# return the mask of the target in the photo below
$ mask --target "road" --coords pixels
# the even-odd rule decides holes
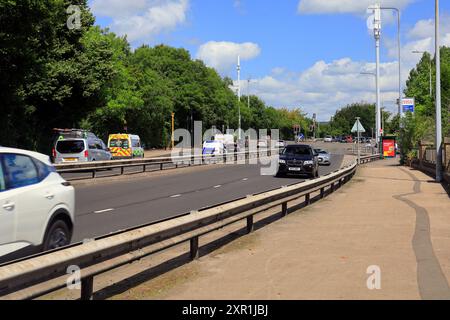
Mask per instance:
[[[81,185],[76,186],[76,220],[73,242],[76,242],[144,224],[162,220],[205,207],[232,200],[252,194],[303,181],[304,177],[297,177],[279,178],[261,175],[259,165],[213,165],[199,169],[191,168],[181,170],[171,175],[155,176],[136,179],[130,177],[110,182]],[[320,167],[319,173],[322,175],[340,168],[343,158],[342,154],[332,155],[332,166]]]

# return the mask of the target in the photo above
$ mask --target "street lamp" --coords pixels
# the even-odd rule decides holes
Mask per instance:
[[[241,99],[240,80],[240,69],[241,71],[240,62],[240,57],[238,54],[237,67],[238,86],[238,126],[238,139],[241,140],[241,117],[240,104]]]
[[[432,97],[432,65],[431,56],[430,54],[429,71],[429,87],[430,92],[429,94],[431,99]],[[427,52],[425,51],[421,51],[415,50],[411,52],[417,54],[424,54]]]
[[[399,92],[398,109],[398,113],[400,117],[400,119],[403,112],[403,111],[401,107],[402,93],[401,72],[401,39],[400,35],[401,27],[400,10],[398,8],[394,7],[381,7],[380,10],[392,10],[396,11],[397,15],[397,20],[398,30],[397,35],[398,55],[398,73],[399,71],[398,78],[398,88]]]
[[[374,77],[376,82],[378,81],[376,81],[377,77],[377,74],[372,72],[360,72],[361,75],[370,75]],[[375,127],[377,127],[377,118],[376,119],[375,122]],[[372,138],[374,138],[373,133],[373,127],[372,130]],[[374,111],[376,111],[375,114],[375,118],[376,116],[377,117],[377,110]],[[377,140],[378,142],[378,137]]]
[[[441,107],[441,81],[440,58],[440,43],[439,6],[439,0],[435,0],[435,35],[436,75],[436,134],[436,182],[441,182],[443,177],[442,176],[442,140]]]
[[[374,15],[373,16],[374,20],[373,21],[373,29],[375,41],[376,57],[376,139],[378,145],[380,142],[380,137],[381,129],[380,131],[381,117],[380,111],[381,106],[380,91],[380,49],[381,27],[381,8],[379,3],[371,6],[368,8],[373,11]]]

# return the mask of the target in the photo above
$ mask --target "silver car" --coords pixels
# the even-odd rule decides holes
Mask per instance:
[[[318,155],[318,159],[319,165],[331,165],[331,156],[327,151],[320,149],[315,149],[315,151]]]
[[[53,150],[53,155],[54,163],[71,163],[78,162],[101,161],[107,161],[112,159],[111,153],[102,140],[96,137],[83,138],[76,138],[62,139],[57,141]]]

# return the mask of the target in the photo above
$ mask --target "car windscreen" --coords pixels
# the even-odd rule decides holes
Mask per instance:
[[[84,151],[85,147],[85,145],[84,140],[62,140],[57,142],[56,149],[59,153],[63,154],[67,154],[80,153]]]
[[[109,143],[109,147],[112,148],[119,148],[128,149],[129,147],[129,143],[128,139],[111,139]]]
[[[295,155],[293,156],[300,155],[311,155],[311,149],[308,147],[296,146],[294,147],[288,147],[284,149],[282,154],[285,155]]]

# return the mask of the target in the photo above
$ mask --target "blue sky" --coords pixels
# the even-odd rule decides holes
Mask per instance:
[[[320,120],[328,120],[335,110],[348,103],[360,101],[374,102],[374,79],[358,73],[373,70],[374,52],[374,41],[366,26],[367,15],[365,8],[376,0],[347,0],[343,6],[340,0],[294,0],[272,1],[248,0],[90,0],[90,4],[99,24],[121,34],[127,34],[134,48],[144,43],[152,45],[161,43],[188,49],[193,57],[203,59],[206,64],[216,68],[222,74],[236,79],[235,63],[237,54],[241,55],[242,79],[252,78],[250,92],[259,96],[272,106],[300,107],[310,114],[318,113]],[[402,73],[404,82],[409,71],[421,56],[412,54],[412,50],[433,51],[433,38],[434,0],[387,0],[381,2],[385,6],[393,6],[402,8],[402,60],[405,64]],[[382,81],[383,101],[388,109],[395,111],[394,101],[398,95],[395,16],[387,12],[383,17],[382,64]],[[441,1],[443,43],[450,45],[450,1]],[[243,94],[247,93],[247,82],[242,81]]]

